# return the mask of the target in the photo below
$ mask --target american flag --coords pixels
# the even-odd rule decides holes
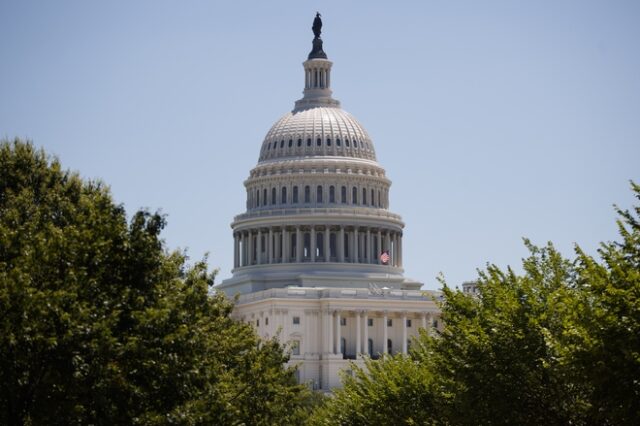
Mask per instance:
[[[388,251],[383,251],[380,255],[380,260],[382,264],[388,264],[390,260],[390,256]]]

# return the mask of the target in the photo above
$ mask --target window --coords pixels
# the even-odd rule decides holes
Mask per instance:
[[[370,338],[369,337],[367,344],[367,352],[369,356],[372,356],[373,354],[373,340]]]
[[[346,147],[350,147],[350,143],[348,139],[345,140]]]
[[[371,189],[371,198],[370,200],[371,206],[375,206],[374,193],[374,189]]]
[[[317,139],[316,143],[319,148],[321,145],[321,138],[317,138]]]
[[[271,204],[273,205],[276,204],[276,188],[272,188],[271,200]]]
[[[327,146],[331,146],[331,139],[329,138],[327,138],[326,142]]]
[[[271,146],[271,143],[268,143],[267,148],[267,150],[270,150]]]
[[[294,186],[293,189],[293,198],[292,202],[294,203],[298,203],[298,186]]]
[[[358,144],[357,140],[354,140],[353,142],[354,148],[358,148]]]
[[[391,318],[388,318],[387,321],[387,325],[388,327],[392,327],[393,326],[393,322]]]
[[[288,142],[288,147],[291,148],[293,144],[293,140],[291,138]]]
[[[330,238],[329,251],[327,254],[331,257],[335,257],[336,255],[336,239],[337,237],[335,233],[330,233]]]
[[[393,344],[391,339],[388,339],[387,342],[387,351],[390,356],[393,352]]]
[[[331,203],[335,203],[335,188],[334,186],[330,186],[329,189],[329,202]]]
[[[357,189],[358,188],[354,187],[352,189],[352,204],[356,204],[358,203],[357,198],[358,200],[358,194]]]
[[[281,204],[286,204],[287,200],[287,189],[286,187],[282,187],[281,190]]]
[[[297,142],[297,146],[300,147],[301,147],[302,143],[302,139],[298,139]]]
[[[340,352],[341,354],[345,354],[346,352],[346,340],[345,338],[341,338],[340,341]]]
[[[341,317],[340,320],[340,325],[342,326],[346,326],[347,324],[347,318],[345,317]]]
[[[265,189],[267,188],[263,189],[263,205],[265,205],[266,206],[268,201],[267,198],[267,189]]]
[[[341,203],[345,204],[347,201],[347,190],[346,186],[342,186],[341,189]]]
[[[303,236],[303,255],[306,259],[310,258],[310,246],[311,238],[310,233],[306,232]]]
[[[310,201],[310,186],[305,186],[304,202],[307,203],[311,202]]]
[[[338,138],[336,141],[336,144],[339,148],[341,145],[341,140]]]
[[[281,140],[280,147],[281,148],[285,147],[284,146],[284,140]]]
[[[307,141],[307,146],[310,147],[311,145],[311,138],[308,138]]]
[[[256,321],[256,326],[259,327],[260,325],[260,321],[258,318]]]
[[[368,326],[371,327],[373,326],[374,319],[372,318],[368,318],[367,323]]]
[[[438,326],[438,322],[439,321],[435,320],[433,322],[433,328],[436,328],[437,330]]]
[[[412,328],[412,321],[411,319],[407,319],[406,322],[406,327],[410,328],[411,326]]]
[[[268,326],[269,324],[269,319],[267,316],[265,319],[265,325]]]
[[[365,205],[367,204],[367,192],[365,188],[363,188],[362,191],[362,204]]]
[[[258,190],[260,189],[256,190],[256,206],[260,206],[260,190]]]
[[[316,257],[324,257],[324,233],[322,232],[317,232],[316,235]]]
[[[321,185],[317,186],[317,197],[316,199],[317,203],[322,203],[323,201],[323,189]]]
[[[300,323],[300,317],[298,316],[294,316],[292,319],[293,326],[294,325],[299,325]]]
[[[293,340],[291,344],[292,350],[292,355],[300,355],[300,341],[298,340]]]
[[[381,194],[379,189],[378,192],[378,207],[382,207]]]

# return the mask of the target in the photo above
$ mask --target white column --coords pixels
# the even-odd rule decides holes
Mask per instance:
[[[388,348],[388,319],[388,315],[387,311],[384,311],[383,322],[383,354],[387,356]]]
[[[334,330],[335,324],[333,318],[333,311],[328,311],[328,337],[327,342],[328,348],[327,353],[335,353],[334,346],[333,335],[334,337]]]
[[[282,255],[281,260],[282,263],[286,263],[289,262],[289,249],[288,245],[289,241],[288,234],[285,227],[282,228],[281,237],[281,251]]]
[[[315,228],[313,225],[311,228],[310,236],[311,262],[315,262],[316,258],[316,233]]]
[[[385,240],[385,246],[383,250],[385,250],[389,251],[389,256],[391,256],[390,238],[390,231],[386,231]],[[391,259],[389,262],[389,265],[391,265]]]
[[[238,263],[239,246],[238,235],[236,234],[234,234],[234,268],[236,268],[239,266]]]
[[[330,229],[328,224],[325,228],[324,240],[325,262],[329,262],[330,260]]]
[[[353,246],[354,250],[353,249],[354,255],[354,263],[358,263],[359,261],[358,250],[359,252],[358,244],[359,234],[358,236],[358,231],[357,227],[354,227],[354,239],[353,237],[354,242]]]
[[[339,310],[336,310],[336,316],[335,314],[336,322],[335,320],[336,325],[335,346],[335,353],[337,354],[341,354],[341,344],[340,346],[341,340],[341,314]]]
[[[407,354],[407,314],[405,311],[402,316],[402,322],[403,320],[402,327],[402,340],[403,338],[402,345],[402,352],[403,354]]]
[[[256,246],[257,246],[256,261],[257,265],[262,263],[262,257],[261,259],[262,251],[262,232],[260,228],[258,231],[257,238]]]
[[[368,311],[364,310],[363,321],[364,330],[363,337],[363,344],[364,348],[363,352],[369,355],[368,350],[368,338],[369,340],[368,333]]]
[[[356,314],[356,357],[359,357],[361,353],[361,311],[357,311]]]
[[[268,262],[269,264],[273,263],[274,254],[273,251],[274,240],[273,237],[273,230],[270,226],[268,236]]]
[[[339,262],[344,263],[344,226],[340,226],[340,229],[337,240],[337,245],[336,243],[338,254],[338,258]]]
[[[322,322],[322,343],[320,351],[324,354],[332,353],[332,344],[333,346],[331,329],[333,325],[332,322],[332,313],[327,309],[321,310]]]

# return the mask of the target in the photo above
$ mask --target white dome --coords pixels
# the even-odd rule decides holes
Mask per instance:
[[[363,126],[349,113],[338,107],[314,107],[298,111],[289,112],[279,119],[271,128],[266,135],[262,145],[259,161],[300,156],[340,156],[375,160],[375,152],[370,138]]]

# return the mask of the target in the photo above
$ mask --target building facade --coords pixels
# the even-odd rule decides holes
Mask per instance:
[[[340,385],[339,370],[349,369],[350,362],[361,363],[363,356],[377,357],[386,353],[406,353],[412,337],[418,335],[418,329],[438,327],[438,309],[434,301],[438,294],[420,290],[422,284],[403,276],[402,240],[404,225],[400,216],[389,210],[389,191],[391,183],[377,159],[372,141],[363,126],[332,97],[331,84],[332,62],[327,58],[320,35],[321,21],[317,15],[313,28],[315,36],[312,50],[304,64],[304,92],[292,110],[277,121],[268,132],[261,146],[258,162],[244,183],[246,190],[246,211],[233,219],[234,257],[233,276],[217,286],[229,296],[240,295],[233,315],[252,324],[260,335],[267,338],[276,336],[291,345],[291,362],[298,365],[299,380],[317,389],[327,390]]]

